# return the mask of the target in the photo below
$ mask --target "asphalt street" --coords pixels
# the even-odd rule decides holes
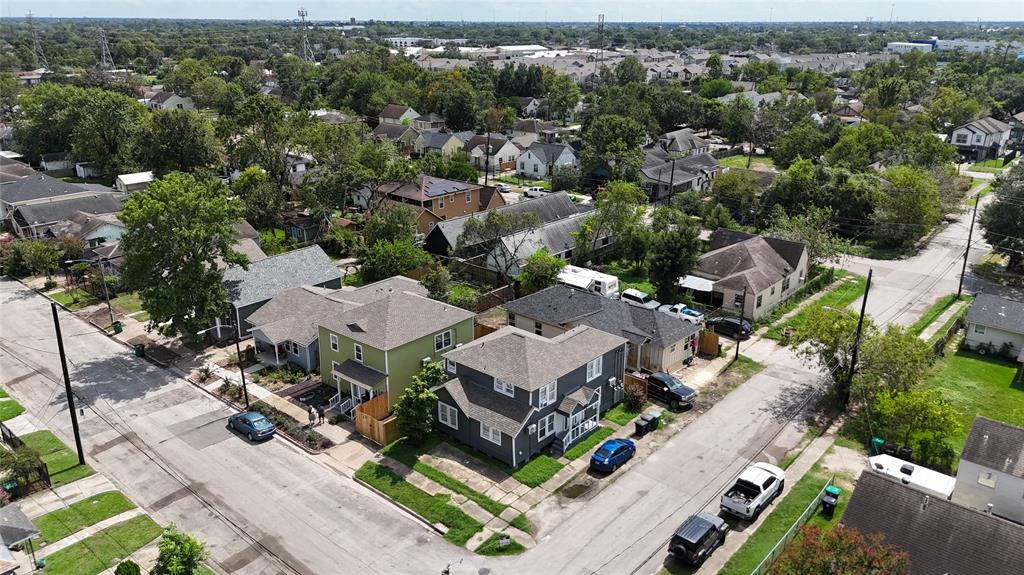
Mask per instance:
[[[214,561],[227,572],[247,574],[280,573],[436,573],[452,562],[452,574],[551,573],[654,573],[664,558],[664,541],[687,515],[712,503],[746,464],[766,447],[781,454],[799,438],[777,436],[816,384],[819,377],[785,349],[769,356],[769,367],[727,397],[590,500],[561,502],[553,497],[544,502],[544,515],[564,518],[543,534],[537,548],[512,559],[479,557],[451,545],[388,502],[281,439],[253,446],[224,427],[231,410],[193,385],[141,359],[73,315],[61,312],[72,381],[85,413],[80,417],[87,460],[162,523],[172,522],[207,541]],[[14,281],[0,280],[0,378],[38,419],[72,445],[48,301]]]

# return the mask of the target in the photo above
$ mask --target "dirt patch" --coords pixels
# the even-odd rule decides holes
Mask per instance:
[[[837,475],[837,482],[851,488],[864,469],[868,466],[868,458],[864,453],[842,446],[835,445],[824,455],[821,461],[822,469]]]

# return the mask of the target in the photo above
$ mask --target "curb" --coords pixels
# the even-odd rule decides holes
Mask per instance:
[[[386,501],[407,514],[433,531],[443,536],[445,534],[433,524],[404,505],[396,501],[371,485],[360,479],[353,473],[352,477],[354,481],[367,488],[382,498]]]

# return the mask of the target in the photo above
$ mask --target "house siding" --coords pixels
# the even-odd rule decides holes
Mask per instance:
[[[1024,524],[1024,479],[995,470],[961,459],[958,468],[952,501],[980,511],[986,511],[988,503],[993,505],[993,514]],[[989,487],[978,482],[983,473],[991,473],[995,481],[995,487]]]
[[[969,323],[966,327],[966,335],[965,339],[966,343],[971,349],[975,349],[979,346],[985,344],[991,344],[994,349],[997,353],[1001,351],[1004,344],[1010,344],[1010,357],[1016,358],[1024,344],[1024,334],[1018,334],[992,327],[984,327],[985,334],[977,333],[977,324]]]

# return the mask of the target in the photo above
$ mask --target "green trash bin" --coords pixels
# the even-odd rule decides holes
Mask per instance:
[[[144,344],[137,344],[133,346],[134,352],[135,357],[145,357],[145,349]]]
[[[123,329],[123,324],[119,321],[114,321],[112,324],[113,333],[118,334],[122,333]]]
[[[828,517],[832,517],[838,504],[839,498],[842,492],[840,488],[834,485],[830,485],[825,488],[825,492],[821,500],[823,513]]]
[[[872,437],[870,444],[870,450],[872,455],[878,455],[882,453],[884,448],[885,442],[884,438],[878,437]]]

